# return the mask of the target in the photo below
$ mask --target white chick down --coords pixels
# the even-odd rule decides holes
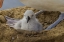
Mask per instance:
[[[32,31],[39,31],[43,30],[42,24],[37,20],[39,19],[36,19],[35,13],[31,10],[27,10],[24,14],[23,18],[21,19],[16,23],[15,22],[14,28],[17,29],[25,30]]]
[[[42,25],[38,20],[36,17],[35,13],[31,10],[27,10],[24,14],[23,18],[19,20],[11,19],[9,18],[7,21],[9,26],[14,28],[14,29],[18,30],[22,30],[33,31],[42,31],[43,30],[43,26]],[[9,25],[12,24],[8,22],[11,22],[8,20],[12,20],[11,21],[13,25],[11,26]],[[13,22],[14,20],[14,24]]]

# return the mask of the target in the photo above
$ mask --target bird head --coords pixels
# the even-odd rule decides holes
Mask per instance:
[[[35,18],[35,13],[31,10],[27,10],[24,14],[25,19],[26,17],[27,22],[27,24],[30,20]]]

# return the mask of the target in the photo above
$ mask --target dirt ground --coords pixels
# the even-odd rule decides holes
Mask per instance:
[[[22,18],[25,11],[29,9],[29,10],[33,10],[35,12],[40,11],[30,7],[19,7],[17,8],[9,9],[5,10],[1,10],[0,13],[0,42],[64,42],[64,20],[59,23],[56,27],[50,30],[46,31],[44,30],[40,32],[27,31],[23,31],[19,32],[13,28],[10,28],[10,27],[6,25],[6,21],[5,16],[8,16],[12,18],[21,19]],[[58,11],[44,11],[43,13],[37,16],[37,17],[42,24],[44,28],[48,27],[48,26],[58,19],[58,18],[60,14],[60,12]]]

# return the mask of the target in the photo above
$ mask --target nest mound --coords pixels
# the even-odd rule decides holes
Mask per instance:
[[[33,10],[35,12],[40,11],[30,7],[17,7],[19,8],[15,8],[6,10],[1,10],[0,13],[0,42],[64,42],[64,21],[62,21],[54,28],[48,31],[34,32],[30,31],[26,31],[18,32],[18,31],[14,29],[9,27],[9,26],[6,25],[6,21],[5,16],[8,16],[12,18],[21,19],[22,18],[25,11],[29,9],[29,10]],[[44,28],[47,27],[55,21],[57,20],[60,14],[60,12],[58,11],[44,11],[43,14],[38,15],[37,17],[42,24]]]

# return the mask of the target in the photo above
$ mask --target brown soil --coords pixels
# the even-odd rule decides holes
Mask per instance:
[[[25,11],[29,9],[34,11],[35,12],[40,11],[30,7],[20,7],[18,8],[11,9],[5,10],[1,10],[0,13],[0,42],[64,42],[64,21],[62,21],[54,28],[48,31],[44,31],[46,30],[40,32],[26,31],[19,32],[13,28],[10,28],[10,27],[6,25],[6,21],[5,16],[8,16],[13,18],[20,19],[22,18]],[[58,17],[60,14],[60,12],[58,11],[44,11],[43,13],[37,16],[37,17],[42,24],[44,28],[48,26],[58,19]]]

